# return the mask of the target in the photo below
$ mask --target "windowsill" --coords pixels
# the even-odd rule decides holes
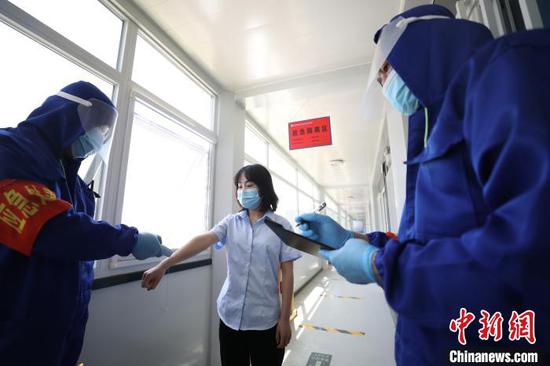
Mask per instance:
[[[92,288],[93,290],[97,290],[105,288],[117,286],[132,282],[137,282],[141,281],[143,275],[143,271],[135,271],[121,274],[113,275],[107,277],[99,278],[95,279]],[[188,270],[211,265],[213,260],[209,259],[204,259],[202,260],[197,260],[190,262],[181,263],[174,266],[170,268],[167,272],[167,274],[177,273]]]
[[[109,262],[102,266],[97,268],[95,278],[98,279],[124,274],[146,270],[153,267],[162,261],[166,257],[155,258],[151,258],[141,261],[137,260],[131,255],[127,257],[116,256],[107,260]],[[177,262],[176,266],[183,263],[190,263],[204,260],[211,259],[210,248],[193,257],[181,262]]]

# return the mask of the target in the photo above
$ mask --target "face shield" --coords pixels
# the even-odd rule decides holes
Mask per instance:
[[[365,119],[369,121],[382,119],[383,115],[383,106],[385,100],[382,91],[382,87],[377,80],[379,71],[397,43],[409,24],[420,20],[443,19],[451,19],[447,16],[435,15],[427,15],[427,16],[403,18],[402,16],[396,18],[383,27],[373,57],[370,68],[366,91],[363,104],[363,115]]]
[[[83,128],[86,133],[99,131],[103,138],[103,145],[97,153],[106,163],[107,161],[109,146],[108,142],[112,134],[118,113],[114,107],[103,101],[95,98],[91,98],[88,100],[60,91],[56,95],[65,99],[78,103],[77,111]]]

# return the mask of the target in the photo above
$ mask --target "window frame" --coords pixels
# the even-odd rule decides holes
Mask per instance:
[[[178,108],[165,101],[154,93],[132,79],[133,64],[129,75],[132,86],[134,90],[138,90],[143,94],[147,94],[149,98],[155,100],[165,108],[178,115],[183,120],[192,127],[196,129],[203,130],[203,134],[213,135],[217,128],[215,115],[216,111],[216,107],[217,93],[207,84],[199,78],[183,63],[174,56],[163,44],[159,42],[142,30],[138,28],[136,40],[134,47],[134,57],[137,44],[137,38],[140,37],[164,57],[169,62],[198,86],[211,96],[211,109],[210,114],[212,119],[211,129],[196,121]]]
[[[124,200],[129,154],[133,124],[135,103],[139,102],[150,108],[192,133],[203,139],[210,144],[208,160],[208,179],[206,217],[207,227],[211,227],[213,219],[214,175],[214,164],[217,138],[211,136],[210,131],[206,136],[190,127],[186,120],[178,118],[179,110],[172,110],[164,109],[164,101],[150,99],[151,95],[143,94],[136,90],[131,93],[130,100],[130,106],[128,116],[128,122],[125,127],[123,148],[125,154],[123,159],[116,162],[120,164],[112,170],[119,172],[119,184],[115,210],[117,222],[121,222]],[[139,261],[131,255],[126,257],[115,256],[107,260],[107,269],[111,272],[138,267],[147,267],[154,263],[158,263],[161,259],[157,258],[151,258]],[[211,258],[211,248],[208,249],[182,262],[183,263],[189,263]]]
[[[121,219],[123,195],[130,142],[128,137],[131,132],[135,97],[144,99],[154,105],[155,109],[173,119],[178,120],[183,126],[211,143],[209,158],[207,212],[207,225],[212,227],[215,168],[215,159],[219,126],[219,97],[222,87],[195,62],[171,39],[133,4],[116,0],[97,0],[123,22],[116,67],[111,66],[10,2],[0,2],[0,21],[18,32],[94,75],[112,84],[113,88],[112,99],[119,112],[108,163],[96,174],[99,178],[98,187],[102,199],[98,200],[96,210],[96,219],[119,225]],[[211,129],[207,128],[131,80],[137,37],[141,35],[182,70],[196,83],[212,95]],[[128,273],[149,267],[153,263],[160,262],[159,258],[142,261],[125,261],[128,266],[118,266],[118,260],[111,258],[95,262],[95,278],[105,278],[124,273]],[[187,261],[193,262],[205,259],[205,255],[201,254]]]

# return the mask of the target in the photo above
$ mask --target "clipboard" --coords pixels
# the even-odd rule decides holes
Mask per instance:
[[[333,250],[334,248],[322,243],[305,237],[301,235],[295,233],[284,228],[281,224],[277,223],[270,219],[266,217],[265,222],[268,227],[287,245],[296,249],[303,252],[317,256],[320,249]]]

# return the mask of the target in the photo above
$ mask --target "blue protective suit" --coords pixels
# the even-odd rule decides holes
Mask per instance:
[[[387,240],[378,232],[371,236],[382,249],[375,261],[388,302],[399,315],[396,333],[396,360],[398,365],[447,365],[450,349],[476,350],[487,346],[500,351],[533,350],[541,353],[550,349],[550,294],[547,290],[550,273],[548,269],[550,227],[546,215],[550,202],[550,112],[547,105],[550,95],[550,30],[513,34],[488,43],[489,35],[476,24],[457,20],[432,20],[410,24],[389,57],[389,61],[429,111],[430,136],[426,148],[423,148],[424,118],[422,109],[409,119],[406,203],[397,240]],[[531,347],[525,340],[508,342],[508,322],[513,310],[520,313],[526,310],[535,310],[537,343]],[[504,318],[503,340],[496,342],[479,340],[481,309],[491,312],[501,311]],[[450,321],[458,317],[462,306],[477,317],[466,330],[467,346],[460,346],[456,334],[449,330]],[[405,17],[430,13],[435,6],[413,8]],[[464,39],[481,39],[464,47]],[[479,48],[472,57],[468,57],[475,48]]]
[[[116,254],[124,256],[129,255],[136,243],[137,230],[123,225],[113,226],[105,222],[94,221],[94,194],[77,175],[81,161],[64,157],[64,153],[78,137],[84,133],[77,112],[77,104],[56,96],[52,96],[15,128],[0,129],[0,183],[12,179],[34,182],[45,186],[55,193],[57,199],[68,202],[72,207],[48,220],[41,229],[28,255],[13,249],[13,245],[0,242],[0,365],[5,366],[49,365],[74,366],[78,361],[88,314],[87,310],[93,278],[93,260],[107,258]],[[85,99],[96,98],[111,104],[110,100],[92,84],[78,81],[62,90]],[[3,231],[9,227],[0,225]]]

